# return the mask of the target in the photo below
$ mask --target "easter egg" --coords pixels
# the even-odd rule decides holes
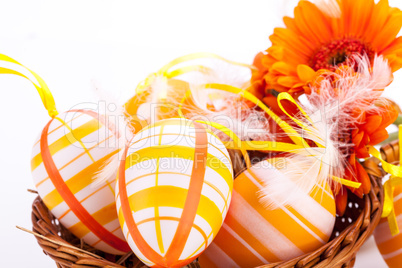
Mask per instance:
[[[123,254],[129,252],[130,248],[124,238],[118,220],[114,196],[115,179],[108,180],[104,183],[97,185],[93,184],[94,176],[118,150],[116,143],[117,136],[113,127],[106,122],[104,117],[91,110],[72,110],[61,114],[50,120],[41,133],[33,148],[31,166],[34,183],[40,196],[45,204],[60,223],[76,236],[92,246],[103,251],[114,254]]]
[[[266,160],[254,165],[239,175],[234,181],[231,205],[224,223],[219,233],[207,250],[200,256],[199,261],[202,267],[255,267],[265,264],[281,261],[285,261],[317,249],[328,241],[332,232],[335,222],[335,204],[333,195],[328,185],[324,187],[317,185],[311,193],[302,193],[292,202],[283,206],[281,205],[275,208],[268,208],[264,206],[259,198],[259,194],[264,185],[264,180],[268,180],[267,175],[267,169],[276,169]]]
[[[138,132],[127,147],[125,157],[121,162],[116,190],[116,202],[119,218],[125,237],[136,256],[145,264],[152,267],[182,267],[191,262],[208,247],[218,232],[225,218],[230,202],[233,183],[233,176],[232,165],[226,148],[218,138],[201,124],[185,119],[166,119],[158,122]]]
[[[383,258],[387,264],[390,268],[397,268],[401,267],[402,263],[402,205],[402,186],[400,186],[395,188],[394,193],[394,208],[395,214],[400,232],[396,235],[392,236],[388,222],[387,218],[383,218],[378,225],[374,231],[374,235],[375,241],[380,252]]]

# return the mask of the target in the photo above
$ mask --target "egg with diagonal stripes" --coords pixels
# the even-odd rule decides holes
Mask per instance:
[[[214,268],[241,267],[255,267],[270,263],[285,261],[315,250],[326,243],[329,239],[335,223],[335,202],[331,191],[327,184],[323,186],[317,184],[311,193],[300,192],[297,197],[288,203],[277,207],[265,207],[259,198],[266,181],[274,178],[280,178],[279,182],[291,187],[293,182],[287,181],[279,170],[286,172],[286,163],[274,166],[269,163],[270,160],[265,160],[254,165],[239,175],[234,181],[234,185],[231,204],[225,221],[219,233],[207,250],[200,256],[199,261],[202,267]],[[288,198],[283,196],[284,201]]]
[[[126,239],[137,257],[145,264],[152,267],[183,267],[199,256],[210,244],[218,232],[225,218],[230,203],[233,184],[233,173],[231,161],[228,152],[220,139],[203,125],[186,119],[166,119],[157,122],[138,132],[127,147],[119,169],[116,191],[116,202],[120,223]]]
[[[400,232],[398,234],[394,235],[391,234],[390,226],[387,218],[384,218],[383,217],[374,231],[374,236],[376,244],[384,260],[390,268],[396,268],[401,267],[402,263],[402,186],[397,186],[394,190],[393,197],[394,207],[394,211],[396,219],[397,224]]]
[[[118,133],[114,126],[107,121],[105,117],[91,110],[70,110],[55,117],[45,126],[33,148],[31,166],[34,183],[40,196],[45,204],[60,223],[76,236],[92,246],[105,252],[115,254],[123,254],[129,252],[130,248],[125,240],[119,224],[114,197],[115,177],[101,184],[94,185],[93,181],[96,174],[111,157],[119,151],[117,140]]]

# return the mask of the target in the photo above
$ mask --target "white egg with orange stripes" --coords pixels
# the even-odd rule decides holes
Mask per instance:
[[[148,266],[169,267],[182,267],[194,260],[207,248],[217,234],[225,218],[230,203],[233,184],[233,176],[232,165],[227,150],[219,138],[201,124],[185,119],[166,119],[149,126],[138,133],[131,142],[121,163],[119,171],[116,200],[119,218],[125,237],[137,257]]]
[[[125,240],[120,227],[115,206],[114,192],[115,178],[98,185],[93,184],[94,176],[118,149],[116,145],[117,134],[113,126],[107,123],[104,117],[91,110],[72,110],[60,114],[54,118],[45,126],[33,148],[31,164],[33,179],[39,194],[45,204],[56,218],[60,221],[63,226],[90,245],[105,252],[116,254],[123,254],[130,251],[130,248]]]
[[[335,202],[331,191],[328,185],[321,186],[317,185],[310,194],[301,193],[299,197],[288,204],[272,208],[264,206],[259,197],[265,181],[270,179],[267,175],[267,169],[278,178],[282,174],[266,160],[256,164],[239,175],[234,181],[234,185],[231,204],[227,217],[219,233],[213,242],[204,253],[200,256],[199,261],[202,267],[214,268],[219,267],[255,267],[265,264],[288,260],[315,250],[326,243],[329,239],[335,223]]]
[[[402,199],[402,186],[397,186],[394,191],[394,208],[395,214],[397,221],[398,227],[400,232],[393,236],[391,233],[387,218],[382,219],[374,231],[374,235],[375,241],[380,252],[383,258],[387,264],[390,268],[397,268],[401,267],[402,263]]]

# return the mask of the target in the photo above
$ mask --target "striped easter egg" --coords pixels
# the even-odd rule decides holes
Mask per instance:
[[[123,254],[130,251],[130,248],[125,240],[120,227],[115,206],[114,192],[115,178],[98,185],[93,184],[94,176],[100,169],[118,150],[116,143],[116,136],[114,127],[107,123],[104,117],[90,110],[72,110],[61,114],[50,120],[41,133],[33,148],[31,164],[32,173],[35,185],[43,201],[52,213],[61,223],[65,227],[77,237],[82,239],[88,244],[103,251],[114,254]]]
[[[233,176],[232,165],[227,150],[219,139],[202,125],[186,119],[165,119],[143,129],[135,136],[126,150],[126,157],[122,159],[119,172],[116,202],[119,218],[125,237],[134,252],[143,263],[152,267],[182,267],[191,262],[201,254],[212,241],[218,232],[225,218],[230,202],[233,183]]]
[[[402,266],[402,203],[402,186],[400,186],[395,188],[394,193],[394,208],[400,233],[392,237],[388,222],[386,218],[381,219],[380,223],[376,228],[374,232],[374,237],[378,248],[383,258],[387,264],[391,268],[398,268]]]
[[[260,203],[259,194],[267,178],[267,169],[276,169],[267,161],[263,161],[254,165],[241,174],[235,179],[230,208],[225,221],[219,233],[213,242],[199,258],[201,266],[210,268],[221,267],[255,267],[274,262],[285,261],[317,249],[328,241],[332,232],[335,221],[335,204],[332,192],[328,186],[322,187],[317,185],[310,194],[300,193],[300,197],[286,205],[275,208],[268,208]]]

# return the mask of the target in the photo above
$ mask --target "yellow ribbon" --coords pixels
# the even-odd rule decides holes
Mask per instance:
[[[302,154],[308,156],[309,154],[306,149],[309,147],[308,143],[300,135],[300,134],[287,123],[280,118],[263,103],[251,93],[242,89],[232,86],[224,84],[206,84],[202,87],[216,89],[239,95],[244,98],[250,101],[268,114],[289,136],[295,143],[295,144],[272,141],[239,141],[237,136],[230,129],[218,124],[208,122],[211,126],[223,131],[235,142],[224,142],[227,149],[238,149],[242,151],[243,156],[247,155],[245,159],[247,167],[249,162],[248,155],[244,150],[275,151]],[[312,121],[307,114],[296,102],[290,94],[286,93],[281,93],[278,97],[278,103],[281,109],[297,124],[302,128],[306,127],[305,123],[291,116],[283,107],[281,103],[282,100],[288,100],[295,104],[300,111],[310,123],[314,126]],[[332,179],[346,186],[357,188],[361,187],[361,183],[350,181],[332,175]],[[185,102],[191,95],[191,91],[189,89],[182,99],[178,111],[180,117],[185,117],[182,111],[182,107]],[[323,148],[324,144],[318,144],[319,147]],[[236,136],[236,140],[232,138]]]
[[[196,122],[208,125],[215,128],[219,130],[228,136],[234,141],[237,146],[236,146],[241,152],[243,156],[247,168],[251,167],[251,162],[248,154],[246,150],[242,145],[242,142],[238,136],[231,130],[220,124],[215,122],[206,121],[196,120]]]
[[[256,69],[255,68],[254,66],[248,64],[240,63],[234,61],[228,60],[218,55],[212,53],[202,52],[200,53],[195,53],[183,56],[175,59],[160,69],[158,73],[169,73],[169,70],[173,67],[181,63],[197,59],[206,58],[214,59],[218,59],[230,64],[242,67],[248,68],[252,70]]]
[[[283,106],[281,102],[283,101],[281,100],[287,100],[294,104],[302,114],[310,123],[312,127],[316,129],[313,122],[306,112],[303,110],[290,94],[285,92],[283,92],[278,95],[277,100],[278,98],[278,104],[282,111],[293,121],[303,129],[306,130],[308,126],[305,123],[290,115]],[[350,187],[355,188],[359,188],[361,185],[361,183],[355,182],[334,176],[332,176],[332,179],[337,182]],[[316,142],[317,146],[321,148],[325,148],[325,145],[319,142]],[[313,136],[317,136],[315,134],[310,131],[308,133]]]
[[[15,60],[3,54],[0,54],[0,60],[11,63],[16,64],[24,68],[32,74],[36,79],[39,84],[38,86],[34,81],[33,81],[25,75],[17,71],[11,69],[0,67],[0,74],[11,74],[20,76],[27,79],[34,85],[38,92],[41,98],[42,102],[44,106],[48,112],[49,116],[53,118],[58,115],[54,99],[48,87],[41,77],[40,77],[34,72]]]
[[[230,149],[240,149],[245,159],[246,163],[250,163],[246,151],[251,150],[272,151],[296,153],[308,155],[306,148],[310,147],[304,138],[291,126],[280,118],[273,112],[260,100],[248,91],[230,85],[213,83],[203,85],[205,88],[216,89],[236,94],[251,102],[260,108],[274,120],[295,144],[282,143],[273,141],[242,141],[229,129],[216,123],[202,122],[218,129],[229,136],[234,141],[228,142],[224,142],[225,146]],[[202,65],[192,65],[174,69],[176,65],[189,61],[202,58],[212,58],[222,60],[230,64],[245,67],[254,70],[253,66],[248,65],[227,60],[217,55],[209,53],[196,53],[177,58],[163,67],[157,72],[152,74],[139,84],[136,90],[137,94],[141,93],[148,87],[149,87],[156,77],[160,76],[167,80],[190,72],[194,72],[209,73],[211,69]],[[369,153],[381,161],[383,169],[393,176],[384,184],[385,194],[383,217],[387,217],[393,234],[397,233],[398,229],[393,208],[393,192],[395,187],[402,184],[402,168],[388,163],[381,158],[381,153],[373,147],[369,146]],[[315,128],[314,124],[308,115],[288,93],[280,93],[278,96],[278,104],[281,110],[294,122],[300,127],[305,130],[310,126]],[[311,125],[308,125],[304,122],[290,115],[280,102],[287,100],[295,105]],[[344,185],[356,188],[360,187],[362,183],[354,182],[333,176],[332,179]],[[178,113],[180,117],[184,117],[182,107],[186,99],[191,96],[191,91],[188,89],[179,106]],[[401,144],[402,141],[402,130],[400,126],[399,139]],[[317,147],[324,148],[324,144],[316,141]],[[314,136],[311,130],[309,134]]]
[[[224,91],[235,94],[237,94],[243,98],[248,100],[260,108],[266,113],[285,131],[295,144],[304,146],[309,147],[306,141],[301,137],[297,131],[293,129],[290,125],[279,117],[262,102],[256,97],[251,93],[245,90],[232,86],[224,84],[219,84],[214,83],[210,84],[204,84],[204,88],[216,89]]]
[[[208,58],[213,59],[217,59],[236,66],[243,67],[253,70],[256,68],[254,66],[237,62],[228,60],[218,55],[211,53],[202,52],[200,53],[195,53],[183,56],[175,59],[170,62],[164,66],[157,72],[150,75],[143,81],[137,86],[136,93],[138,94],[142,93],[145,89],[151,85],[155,78],[161,76],[167,79],[175,78],[176,77],[187,73],[194,72],[209,73],[213,70],[206,66],[200,65],[196,65],[186,66],[172,70],[171,69],[177,65],[186,62],[198,59]]]
[[[382,217],[387,218],[390,229],[392,235],[397,235],[399,232],[399,230],[394,208],[394,193],[395,187],[402,185],[402,167],[400,166],[393,165],[383,160],[380,152],[372,146],[369,146],[369,153],[381,161],[382,167],[386,173],[392,174],[389,180],[384,183],[384,203]],[[402,161],[402,125],[399,125],[399,158],[400,156],[399,162],[401,165]]]

